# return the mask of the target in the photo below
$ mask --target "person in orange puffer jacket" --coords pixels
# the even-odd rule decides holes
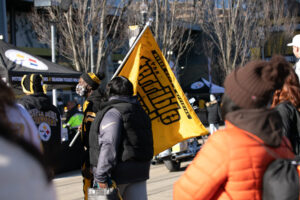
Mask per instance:
[[[270,107],[273,92],[282,86],[290,67],[286,60],[281,56],[275,56],[269,62],[265,61],[253,61],[248,63],[243,67],[238,68],[226,77],[225,84],[225,92],[222,102],[221,107],[223,118],[225,115],[225,128],[214,133],[202,148],[184,173],[174,185],[173,196],[174,200],[185,200],[189,199],[206,200],[258,200],[262,199],[262,181],[263,175],[267,167],[275,158],[267,152],[262,143],[276,152],[280,157],[287,158],[293,158],[294,154],[291,150],[291,145],[287,139],[282,133],[282,123],[278,112]]]

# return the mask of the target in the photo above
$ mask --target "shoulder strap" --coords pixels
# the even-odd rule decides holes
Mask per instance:
[[[251,135],[246,132],[244,132],[248,137],[254,140],[262,146],[263,146],[268,153],[273,157],[277,159],[281,158],[282,157],[278,156],[278,154],[263,143]],[[285,137],[282,137],[283,142],[284,140],[285,145],[289,150],[293,152],[290,148],[289,145],[288,145]]]

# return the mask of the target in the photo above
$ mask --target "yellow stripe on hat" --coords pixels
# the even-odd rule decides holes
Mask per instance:
[[[31,94],[34,94],[33,84],[34,74],[31,74],[30,79],[30,90]]]
[[[21,82],[22,88],[24,93],[27,94],[34,94],[32,93],[30,92],[32,91],[27,90],[25,87],[24,83],[25,79],[27,76],[28,75],[24,75]]]
[[[99,84],[100,84],[101,81],[100,80],[94,73],[91,72],[89,73],[88,74],[92,80]]]

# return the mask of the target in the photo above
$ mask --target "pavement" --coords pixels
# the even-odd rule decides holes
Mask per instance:
[[[150,174],[150,178],[147,182],[147,188],[148,200],[172,200],[173,186],[174,182],[179,179],[179,178],[183,173],[186,168],[191,161],[181,163],[181,169],[176,172],[169,172],[163,164],[151,165]],[[53,180],[56,191],[58,200],[83,200],[82,183],[82,179],[81,174],[79,170],[70,172],[61,174],[55,177],[54,182]]]
[[[147,182],[147,188],[148,200],[171,200],[173,199],[172,195],[173,191],[173,185],[179,178],[184,172],[186,168],[191,161],[183,162],[182,161],[180,170],[176,172],[169,172],[164,164],[151,165],[150,172],[150,178]],[[81,200],[84,198],[82,188],[82,181],[81,172],[78,170],[70,172],[61,174],[56,176],[53,182],[56,190],[58,200]],[[203,137],[205,138],[199,139],[199,143],[205,143],[207,137]],[[224,128],[224,126],[220,126],[220,129]],[[205,128],[209,129],[208,127]]]

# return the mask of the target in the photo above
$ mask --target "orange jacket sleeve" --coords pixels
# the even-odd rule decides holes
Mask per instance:
[[[222,190],[223,190],[222,185],[227,179],[228,163],[228,158],[230,154],[225,135],[222,131],[219,131],[212,135],[211,135],[206,143],[198,153],[183,175],[180,178],[174,185],[173,198],[174,200],[178,200],[197,199],[201,200],[203,199],[208,200],[210,199]]]

